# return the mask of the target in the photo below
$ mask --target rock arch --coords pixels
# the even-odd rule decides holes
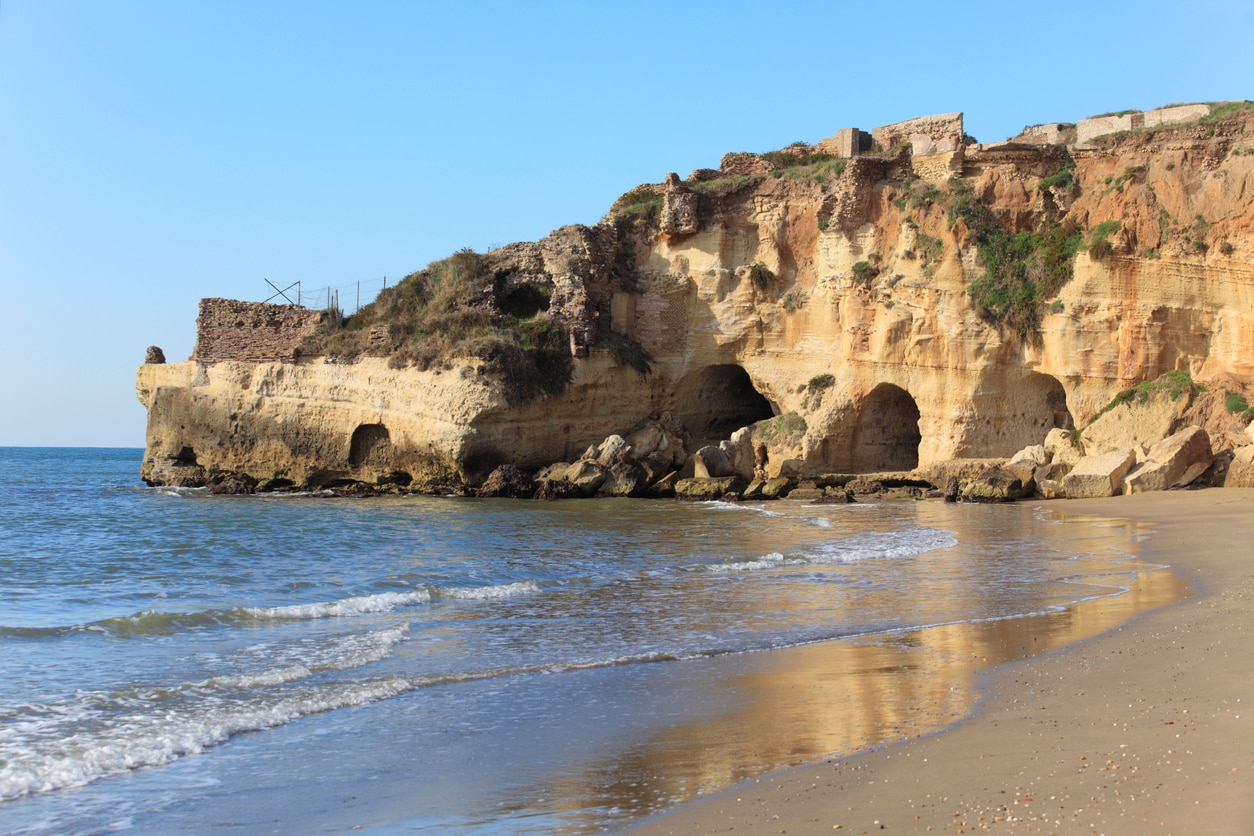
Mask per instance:
[[[919,426],[920,411],[914,398],[904,389],[891,383],[880,383],[865,397],[858,415],[852,442],[852,471],[859,472],[902,471],[915,469],[919,463],[919,448],[922,438]]]
[[[757,390],[745,369],[735,364],[720,364],[706,367],[682,379],[676,390],[673,412],[691,436],[695,447],[725,439],[739,428],[773,417],[778,412],[761,392]]]
[[[356,427],[352,434],[349,451],[349,464],[353,467],[360,467],[366,465],[385,465],[391,447],[390,432],[384,424],[363,424]]]

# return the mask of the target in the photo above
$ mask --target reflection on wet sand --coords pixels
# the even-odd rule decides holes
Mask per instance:
[[[700,718],[662,731],[576,771],[553,777],[545,792],[573,831],[605,827],[604,807],[614,810],[615,822],[622,823],[775,769],[932,733],[970,713],[979,696],[979,678],[993,666],[1039,655],[1122,625],[1138,613],[1179,600],[1188,594],[1187,584],[1175,573],[1130,559],[1117,565],[1118,574],[1083,578],[1101,597],[1035,615],[978,623],[961,623],[710,660],[696,671],[702,696],[718,709],[701,713]],[[1107,529],[1126,555],[1130,547],[1128,528]],[[578,812],[594,806],[602,809],[599,817]]]

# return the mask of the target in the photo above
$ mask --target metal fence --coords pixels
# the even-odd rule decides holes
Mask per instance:
[[[375,299],[381,290],[388,287],[388,277],[380,279],[360,280],[343,285],[310,287],[300,280],[285,286],[265,279],[270,295],[264,302],[280,304],[291,304],[315,310],[334,307],[346,314],[355,313]]]

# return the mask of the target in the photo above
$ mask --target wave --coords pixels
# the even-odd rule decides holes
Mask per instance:
[[[223,742],[237,733],[275,727],[315,713],[377,701],[417,687],[411,681],[398,677],[363,682],[299,686],[296,694],[266,693],[323,673],[354,669],[385,659],[408,634],[408,624],[337,639],[316,647],[293,648],[293,652],[304,653],[303,661],[251,672],[216,676],[203,681],[172,686],[137,686],[109,693],[85,692],[63,701],[22,706],[19,711],[5,710],[5,728],[0,737],[0,801],[86,784],[103,777],[143,767],[163,764]]]
[[[528,580],[493,586],[483,587],[438,587],[433,590],[439,597],[467,600],[500,600],[533,593],[540,591],[540,586],[536,581]]]
[[[425,587],[403,592],[390,592],[353,596],[327,601],[264,607],[241,607],[184,612],[145,610],[132,615],[108,618],[82,625],[47,627],[0,626],[0,637],[37,639],[55,637],[78,631],[98,632],[114,636],[145,636],[168,635],[184,630],[215,626],[256,626],[262,623],[353,617],[394,611],[408,607],[430,603],[434,597],[467,600],[500,600],[540,591],[540,584],[530,580],[482,587]]]
[[[941,549],[950,548],[959,544],[956,532],[916,526],[879,532],[865,532],[852,539],[827,543],[798,554],[790,555],[774,552],[752,559],[707,566],[707,571],[723,573],[774,569],[783,566],[826,565],[855,563],[867,560],[910,557]]]
[[[7,751],[11,745],[0,745],[4,763],[0,768],[0,800],[10,800],[32,794],[88,785],[95,780],[145,767],[162,765],[224,742],[236,734],[281,726],[312,714],[372,703],[413,689],[413,684],[404,678],[393,677],[372,681],[344,684],[329,688],[309,688],[300,693],[245,702],[203,701],[175,709],[122,715],[103,723],[101,728],[51,740],[38,740],[36,751]]]

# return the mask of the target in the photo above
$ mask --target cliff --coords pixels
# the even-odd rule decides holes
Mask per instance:
[[[1245,103],[1185,112],[1153,111],[1127,123],[1032,126],[1010,143],[978,144],[963,132],[961,113],[912,120],[865,133],[849,128],[814,146],[795,145],[773,154],[727,154],[719,167],[632,189],[597,226],[565,226],[539,242],[513,244],[486,254],[461,253],[408,277],[354,317],[211,300],[202,303],[197,350],[189,362],[141,366],[136,387],[150,417],[142,477],[150,483],[196,485],[227,473],[274,488],[361,484],[434,491],[478,484],[501,463],[529,469],[578,459],[588,447],[665,415],[688,453],[749,426],[760,475],[915,471],[925,479],[953,460],[1003,458],[1042,441],[1051,428],[1085,427],[1119,392],[1173,370],[1241,392],[1254,376],[1254,112]]]

